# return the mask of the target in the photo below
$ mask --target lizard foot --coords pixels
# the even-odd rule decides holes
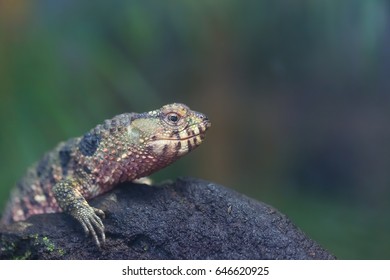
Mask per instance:
[[[105,241],[104,225],[101,218],[106,217],[103,211],[97,208],[92,207],[88,205],[78,208],[72,216],[79,221],[82,226],[84,231],[87,237],[90,233],[96,245],[100,248],[100,242],[98,236],[98,234],[100,238],[103,245]]]

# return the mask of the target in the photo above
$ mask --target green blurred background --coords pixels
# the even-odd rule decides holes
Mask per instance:
[[[208,115],[213,124],[205,142],[197,151],[152,177],[158,181],[185,175],[203,178],[229,187],[272,205],[286,214],[310,236],[341,259],[390,259],[390,202],[390,94],[390,6],[388,1],[364,0],[324,0],[190,1],[150,1],[0,0],[0,156],[0,205],[2,209],[11,188],[27,167],[61,140],[80,135],[105,119],[123,112],[141,112],[155,109],[166,103],[181,102]]]

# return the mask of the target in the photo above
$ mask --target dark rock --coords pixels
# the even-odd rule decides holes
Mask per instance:
[[[33,216],[26,221],[0,227],[0,259],[335,259],[332,255],[310,239],[284,216],[272,207],[244,196],[222,186],[198,179],[184,178],[172,183],[168,183],[157,186],[140,185],[131,183],[124,184],[114,190],[91,201],[91,205],[100,208],[106,212],[105,224],[107,240],[105,246],[99,250],[89,237],[84,236],[80,225],[67,215],[59,213]]]

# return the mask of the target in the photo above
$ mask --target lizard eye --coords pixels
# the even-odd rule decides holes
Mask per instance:
[[[167,119],[169,123],[174,124],[178,123],[179,119],[180,121],[180,116],[178,114],[174,113],[170,113],[167,115]]]

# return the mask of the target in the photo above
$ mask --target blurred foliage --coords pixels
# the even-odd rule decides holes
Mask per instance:
[[[61,140],[80,135],[101,121],[118,113],[147,111],[173,101],[182,102],[197,110],[208,114],[213,124],[205,144],[192,154],[154,176],[157,181],[184,175],[196,176],[225,185],[277,207],[313,238],[341,258],[375,259],[390,258],[390,219],[386,216],[390,209],[390,128],[388,124],[390,117],[390,82],[388,75],[390,68],[390,2],[377,0],[351,0],[241,1],[237,0],[197,1],[98,1],[0,0],[0,116],[1,126],[0,151],[2,162],[0,169],[0,207],[4,206],[9,190],[30,164]]]

